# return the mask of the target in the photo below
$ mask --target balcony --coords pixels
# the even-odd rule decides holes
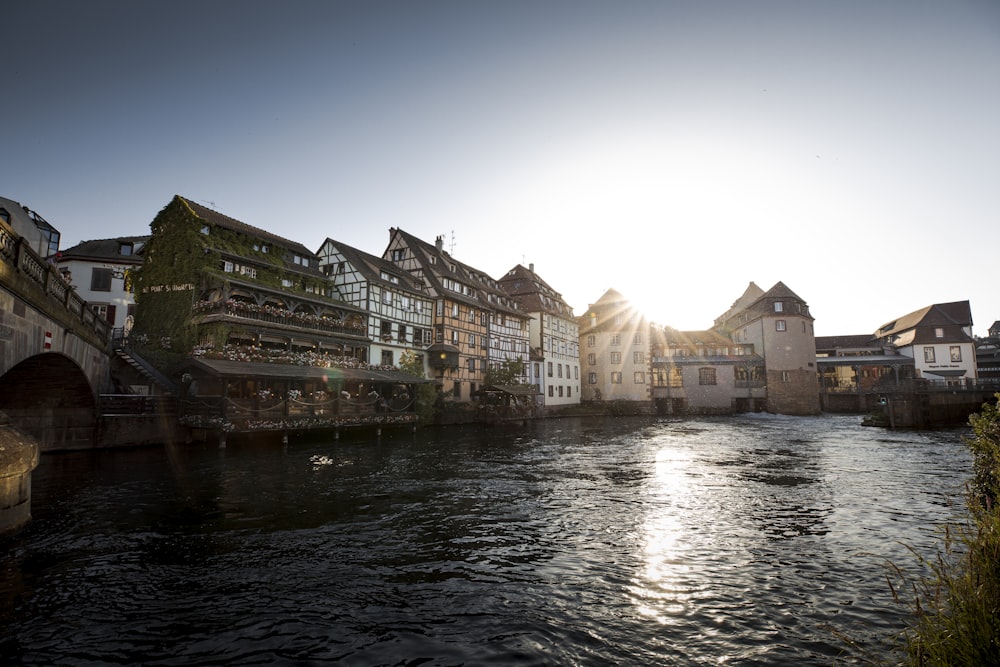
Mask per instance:
[[[242,321],[256,322],[283,327],[363,338],[366,336],[365,325],[360,322],[324,315],[320,316],[304,313],[294,312],[268,305],[260,305],[231,299],[217,302],[201,301],[194,304],[193,313],[201,318],[202,323],[225,318],[231,318]]]

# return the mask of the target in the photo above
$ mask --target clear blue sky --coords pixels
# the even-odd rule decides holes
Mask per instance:
[[[177,193],[317,250],[327,236],[380,255],[394,225],[429,241],[442,234],[458,259],[498,278],[518,263],[531,264],[580,314],[612,286],[638,303],[654,321],[684,329],[706,328],[754,281],[766,290],[780,279],[810,303],[818,335],[870,332],[885,321],[935,302],[971,299],[978,335],[1000,316],[1000,3],[987,1],[685,2],[124,2],[8,2],[3,19],[0,193],[38,211],[63,233],[63,248],[87,239],[148,233],[149,221]]]

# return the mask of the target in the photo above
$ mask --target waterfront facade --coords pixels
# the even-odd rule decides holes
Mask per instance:
[[[401,270],[409,272],[424,289],[434,304],[433,327],[433,342],[427,350],[427,363],[433,376],[448,400],[462,402],[472,401],[486,385],[489,369],[518,363],[526,368],[529,360],[528,318],[486,273],[458,261],[445,251],[442,236],[432,245],[398,228],[390,228],[390,242],[382,256]],[[522,373],[518,380],[526,383],[527,377]]]
[[[397,366],[403,354],[408,352],[416,357],[422,366],[426,366],[426,349],[432,344],[433,330],[433,303],[426,291],[424,284],[407,271],[379,257],[369,254],[338,241],[327,238],[318,252],[320,268],[340,298],[368,313],[367,333],[370,343],[370,362],[387,367]]]
[[[579,341],[579,327],[572,310],[559,293],[552,288],[535,272],[533,263],[527,268],[519,264],[497,281],[500,288],[519,304],[520,310],[531,316],[528,325],[531,355],[528,371],[528,383],[538,386],[542,394],[541,401],[544,407],[555,407],[579,404],[581,396]]]
[[[581,388],[583,401],[623,401],[649,405],[651,400],[649,377],[649,322],[618,290],[609,289],[595,302],[590,304],[586,313],[578,318],[580,336],[581,372],[584,376]]]
[[[765,378],[767,390],[766,408],[769,412],[806,415],[820,413],[816,360],[816,352],[813,322],[807,303],[780,281],[766,292],[752,282],[744,292],[725,313],[716,319],[714,329],[738,345],[750,344],[764,361]]]
[[[954,383],[977,379],[976,352],[976,343],[972,333],[973,320],[969,300],[946,303],[933,304],[883,324],[875,333],[878,342],[891,348],[897,353],[912,360],[915,377],[939,382]]]
[[[667,327],[661,329],[655,327],[651,329],[652,347],[651,370],[653,399],[660,414],[727,414],[763,410],[766,404],[765,360],[755,353],[753,344],[748,342],[737,343],[716,331],[680,331]]]
[[[328,294],[326,278],[320,270],[318,256],[300,244],[236,220],[177,195],[151,222],[152,235],[144,249],[144,262],[136,278],[138,297],[135,333],[162,343],[165,348],[230,354],[239,355],[241,350],[255,349],[289,353],[325,355],[368,362],[367,311]]]

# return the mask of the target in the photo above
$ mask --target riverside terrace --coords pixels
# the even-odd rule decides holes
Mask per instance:
[[[393,368],[367,365],[349,357],[336,357],[311,352],[293,353],[250,347],[227,346],[222,352],[196,351],[197,356],[185,366],[181,381],[185,391],[178,404],[178,420],[200,439],[216,436],[223,445],[227,434],[281,433],[286,440],[288,432],[332,430],[337,438],[340,428],[355,427],[416,426],[415,385],[431,382]]]

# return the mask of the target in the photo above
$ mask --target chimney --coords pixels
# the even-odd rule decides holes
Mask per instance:
[[[534,263],[529,263],[529,271],[532,273],[534,273]]]
[[[442,251],[443,249],[443,238],[441,235],[437,236],[435,242],[435,246],[438,251]]]

